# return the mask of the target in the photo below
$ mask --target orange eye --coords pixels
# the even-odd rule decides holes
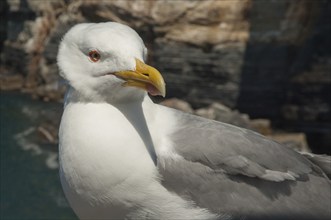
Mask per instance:
[[[101,57],[98,51],[94,50],[93,50],[89,52],[89,57],[92,62],[96,62],[100,60]]]

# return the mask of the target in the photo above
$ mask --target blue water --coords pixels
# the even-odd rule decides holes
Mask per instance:
[[[42,140],[36,129],[42,122],[51,121],[57,123],[60,118],[62,110],[62,105],[58,103],[45,103],[40,101],[32,100],[29,96],[16,93],[1,93],[0,98],[0,111],[1,137],[0,141],[1,159],[1,207],[0,220],[12,219],[25,220],[39,220],[77,219],[64,197],[59,180],[57,164],[57,148],[56,144],[50,144]]]

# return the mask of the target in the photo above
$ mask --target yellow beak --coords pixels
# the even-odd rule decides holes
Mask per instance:
[[[153,67],[148,65],[137,59],[135,59],[136,61],[136,69],[133,71],[122,71],[114,73],[114,75],[126,81],[123,85],[124,86],[129,86],[141,88],[145,90],[150,94],[154,96],[159,95],[165,97],[166,92],[164,79],[163,78],[159,71],[157,70]]]

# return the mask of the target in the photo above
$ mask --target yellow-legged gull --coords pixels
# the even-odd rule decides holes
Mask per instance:
[[[59,133],[60,141],[60,177],[65,194],[70,204],[80,219],[224,219],[235,217],[287,218],[330,218],[330,181],[318,167],[299,154],[254,132],[226,124],[198,117],[155,104],[149,98],[146,91],[153,95],[165,95],[165,84],[161,75],[156,69],[143,63],[147,54],[147,50],[138,34],[127,26],[113,22],[77,24],[65,35],[59,49],[58,62],[61,74],[70,83],[70,89],[67,94]]]

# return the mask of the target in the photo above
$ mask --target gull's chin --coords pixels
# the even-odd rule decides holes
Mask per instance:
[[[115,73],[100,73],[102,74],[98,73],[100,74],[96,74],[92,76],[97,78],[101,77],[99,78],[111,76],[115,76]]]
[[[115,76],[115,72],[110,72],[112,73],[107,73],[103,75],[100,76],[111,76],[109,75],[114,76]]]

